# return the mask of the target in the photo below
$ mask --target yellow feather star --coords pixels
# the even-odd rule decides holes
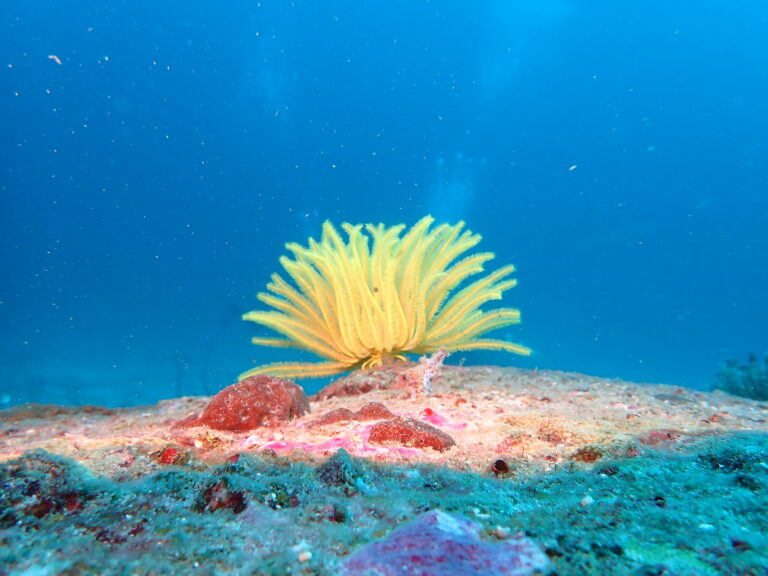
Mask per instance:
[[[520,322],[520,310],[505,307],[483,312],[480,307],[488,301],[501,299],[503,292],[516,285],[516,280],[508,278],[516,270],[510,265],[474,280],[456,292],[466,279],[483,271],[483,264],[495,257],[493,253],[485,252],[456,259],[481,241],[481,236],[464,229],[464,221],[454,225],[441,224],[431,229],[434,218],[426,215],[401,237],[404,225],[386,227],[382,224],[341,225],[349,238],[346,242],[330,222],[323,223],[321,241],[310,240],[307,248],[292,242],[286,245],[294,259],[284,256],[279,261],[296,285],[291,284],[275,273],[265,291],[257,297],[272,310],[247,312],[243,317],[275,331],[285,338],[252,338],[253,344],[306,349],[329,361],[318,363],[275,363],[257,367],[240,375],[240,379],[257,374],[294,378],[327,376],[356,368],[379,366],[388,358],[403,358],[404,353],[427,354],[443,348],[449,351],[470,350],[504,350],[523,355],[531,354],[530,348],[501,340],[478,337],[487,332]]]

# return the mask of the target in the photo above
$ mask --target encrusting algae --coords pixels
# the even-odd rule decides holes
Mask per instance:
[[[280,262],[295,284],[291,284],[278,274],[273,274],[265,292],[257,297],[272,310],[253,310],[242,317],[278,332],[283,338],[252,338],[253,344],[306,349],[328,360],[320,363],[291,362],[266,364],[241,374],[240,378],[261,374],[290,378],[321,377],[354,369],[378,366],[390,358],[402,358],[405,353],[425,354],[437,351],[503,350],[523,355],[532,353],[528,347],[502,340],[480,337],[488,332],[520,322],[520,311],[514,308],[480,309],[488,301],[501,299],[503,293],[517,284],[510,276],[516,268],[509,265],[475,279],[460,289],[465,280],[483,272],[485,263],[494,258],[493,252],[483,252],[458,258],[479,243],[481,236],[464,229],[465,223],[432,225],[435,219],[426,215],[401,236],[405,225],[387,227],[383,224],[341,224],[348,237],[346,242],[331,222],[324,222],[320,242],[310,238],[307,248],[293,242],[285,245],[294,257],[282,256]]]

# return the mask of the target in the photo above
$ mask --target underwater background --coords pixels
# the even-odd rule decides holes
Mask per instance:
[[[318,237],[322,221],[413,223],[427,213],[450,223],[463,218],[497,257],[490,267],[515,263],[520,285],[505,294],[505,304],[522,309],[523,324],[498,335],[534,348],[530,359],[499,352],[457,354],[449,361],[546,368],[706,389],[723,361],[768,351],[768,111],[768,3],[749,0],[725,7],[721,2],[654,1],[621,4],[605,1],[288,1],[174,2],[159,0],[53,2],[9,0],[0,4],[0,407],[28,401],[117,405],[148,403],[172,396],[215,393],[255,363],[298,357],[297,353],[253,347],[248,340],[261,329],[239,318],[254,307],[287,242]]]

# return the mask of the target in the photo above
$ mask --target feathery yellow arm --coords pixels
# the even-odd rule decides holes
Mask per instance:
[[[276,347],[305,349],[329,361],[318,363],[271,363],[245,372],[241,377],[263,374],[294,378],[327,376],[355,368],[377,366],[389,358],[402,358],[405,353],[429,353],[444,347],[448,350],[501,350],[523,355],[532,353],[528,347],[501,340],[479,338],[485,333],[520,322],[520,312],[514,308],[481,309],[488,301],[501,299],[504,292],[517,284],[510,276],[515,267],[507,266],[483,276],[484,264],[495,257],[491,252],[464,255],[481,241],[481,236],[464,229],[465,223],[433,225],[434,219],[427,215],[406,231],[404,225],[387,227],[383,224],[341,225],[346,240],[330,222],[323,223],[320,241],[310,239],[307,247],[292,242],[285,246],[292,256],[281,256],[280,262],[294,284],[275,274],[259,298],[270,310],[248,312],[243,318],[275,331],[284,338],[253,338],[255,344]]]

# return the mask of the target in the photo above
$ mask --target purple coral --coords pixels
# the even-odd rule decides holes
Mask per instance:
[[[348,576],[467,576],[483,573],[513,576],[525,576],[547,567],[548,559],[535,543],[521,535],[493,544],[479,539],[480,525],[464,518],[439,511],[431,511],[404,526],[398,528],[381,540],[368,544],[351,555],[342,563],[341,575]]]

